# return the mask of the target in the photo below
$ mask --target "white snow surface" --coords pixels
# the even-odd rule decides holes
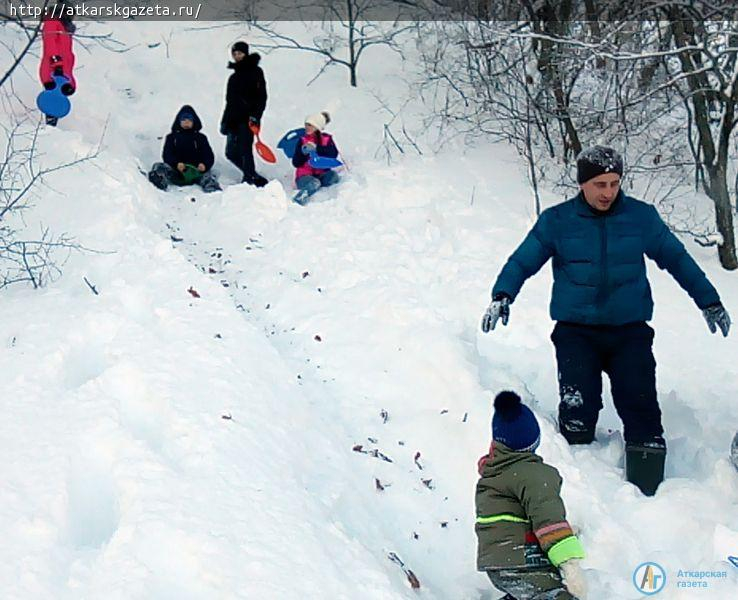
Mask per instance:
[[[313,55],[284,52],[263,56],[270,96],[262,136],[274,148],[283,131],[300,126],[304,115],[328,108],[334,118],[329,128],[350,167],[339,186],[318,194],[306,208],[290,203],[293,170],[281,154],[277,166],[258,166],[273,181],[261,191],[238,183],[237,171],[225,160],[218,127],[230,44],[247,32],[242,25],[195,31],[191,23],[88,23],[86,33],[112,33],[132,47],[123,54],[78,44],[78,87],[70,115],[40,134],[41,161],[52,165],[102,145],[97,159],[54,174],[25,218],[31,231],[41,221],[55,232],[66,231],[95,252],[72,253],[59,280],[38,291],[16,285],[2,292],[1,369],[0,597],[30,599],[488,599],[501,597],[475,568],[474,495],[476,460],[489,446],[492,395],[504,388],[516,389],[534,409],[542,427],[541,456],[561,471],[567,511],[588,553],[583,563],[593,599],[639,599],[631,577],[638,564],[651,560],[665,567],[668,583],[660,598],[736,598],[738,571],[726,558],[738,554],[738,474],[727,457],[738,420],[738,330],[726,339],[710,335],[698,309],[665,272],[649,268],[654,291],[658,388],[669,449],[666,480],[655,497],[646,498],[624,480],[620,426],[607,390],[595,445],[569,448],[554,427],[558,399],[548,306],[551,278],[549,266],[527,283],[511,311],[510,324],[486,335],[478,328],[492,281],[534,220],[533,205],[518,159],[507,146],[444,144],[437,153],[399,156],[390,166],[374,155],[382,140],[383,115],[374,94],[400,95],[411,75],[390,52],[374,48],[362,60],[359,89],[350,89],[345,71],[333,68],[307,87],[321,63]],[[225,192],[205,195],[197,187],[158,192],[139,171],[157,160],[174,114],[185,102],[196,107],[215,151]],[[720,269],[714,249],[685,242],[738,318],[738,276]],[[38,90],[34,61],[28,58],[14,78],[15,91],[31,106]],[[677,589],[679,570],[728,572],[705,589]],[[395,551],[422,584],[416,591],[387,553]]]

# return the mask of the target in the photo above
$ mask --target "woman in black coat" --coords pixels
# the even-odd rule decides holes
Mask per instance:
[[[266,84],[263,72],[259,66],[260,56],[255,53],[250,54],[248,44],[239,40],[231,48],[233,61],[227,66],[234,71],[230,76],[227,84],[225,109],[221,121],[220,132],[227,136],[225,153],[227,158],[243,172],[242,181],[262,188],[269,181],[256,172],[253,155],[253,135],[249,124],[259,125],[267,100]]]

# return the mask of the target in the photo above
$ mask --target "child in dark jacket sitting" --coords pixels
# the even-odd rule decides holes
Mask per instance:
[[[199,184],[205,192],[212,192],[222,190],[211,169],[214,163],[214,155],[207,138],[201,131],[202,125],[200,119],[191,106],[185,105],[179,110],[171,127],[171,132],[166,136],[162,155],[163,161],[154,164],[149,174],[149,179],[158,189],[166,190],[169,184],[184,185]]]
[[[562,481],[557,469],[546,464],[534,453],[540,441],[540,428],[533,413],[514,392],[504,391],[495,397],[492,424],[492,441],[489,452],[478,460],[479,480],[476,487],[476,520],[475,529],[478,539],[477,568],[486,573],[495,587],[506,594],[503,600],[586,600],[586,584],[579,562],[584,556],[583,548],[566,519],[565,507],[560,495]]]

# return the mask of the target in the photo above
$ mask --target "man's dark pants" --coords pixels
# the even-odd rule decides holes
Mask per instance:
[[[234,165],[242,171],[243,175],[243,181],[252,182],[256,175],[253,153],[253,147],[254,137],[247,123],[240,123],[235,131],[228,132],[226,142],[225,155]]]
[[[588,443],[593,441],[598,414],[602,407],[602,372],[608,373],[615,407],[624,427],[625,443],[646,443],[662,439],[661,413],[657,399],[655,377],[655,361],[652,350],[654,330],[643,321],[618,326],[586,325],[558,322],[551,336],[556,350],[560,394],[559,419],[561,433],[571,443]]]

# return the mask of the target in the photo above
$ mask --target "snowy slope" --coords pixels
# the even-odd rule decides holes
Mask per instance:
[[[87,32],[111,31],[132,48],[118,55],[94,46],[78,52],[78,90],[71,115],[41,137],[45,162],[94,149],[105,129],[99,158],[58,174],[27,220],[32,228],[36,218],[102,252],[71,255],[61,280],[40,291],[13,288],[4,292],[1,393],[5,407],[0,446],[4,467],[0,506],[0,587],[3,598],[497,598],[485,577],[474,572],[473,496],[476,458],[488,447],[491,394],[504,387],[517,388],[535,407],[543,428],[542,456],[561,470],[570,519],[581,531],[592,598],[640,598],[630,579],[639,562],[656,561],[675,577],[677,570],[728,570],[729,579],[699,591],[667,587],[661,598],[733,598],[738,574],[725,557],[738,554],[738,477],[726,457],[738,419],[737,337],[711,337],[698,311],[668,276],[652,268],[659,388],[669,447],[667,479],[655,498],[647,499],[623,481],[622,442],[611,401],[601,419],[597,445],[571,449],[555,432],[556,386],[547,307],[550,273],[546,270],[527,284],[512,312],[510,326],[485,336],[478,329],[493,277],[533,221],[532,206],[517,159],[507,147],[479,145],[464,152],[451,140],[437,155],[407,156],[389,166],[374,154],[382,139],[382,113],[372,92],[398,97],[409,77],[391,54],[366,55],[358,90],[349,89],[345,72],[333,70],[307,88],[320,63],[308,55],[274,53],[263,58],[270,94],[263,135],[273,146],[283,131],[300,125],[304,115],[327,107],[335,115],[331,129],[350,166],[343,183],[304,208],[288,202],[293,172],[285,160],[260,170],[276,180],[261,191],[237,183],[237,171],[224,160],[218,128],[229,46],[244,31],[238,27],[193,31],[179,24],[86,24]],[[157,158],[174,113],[184,103],[194,104],[216,151],[225,192],[209,195],[189,189],[158,192],[138,173]],[[737,317],[737,276],[720,270],[712,251],[690,246]],[[19,93],[33,99],[35,64],[14,78]],[[387,553],[396,552],[421,581],[414,591]],[[92,295],[84,276],[101,292]]]

